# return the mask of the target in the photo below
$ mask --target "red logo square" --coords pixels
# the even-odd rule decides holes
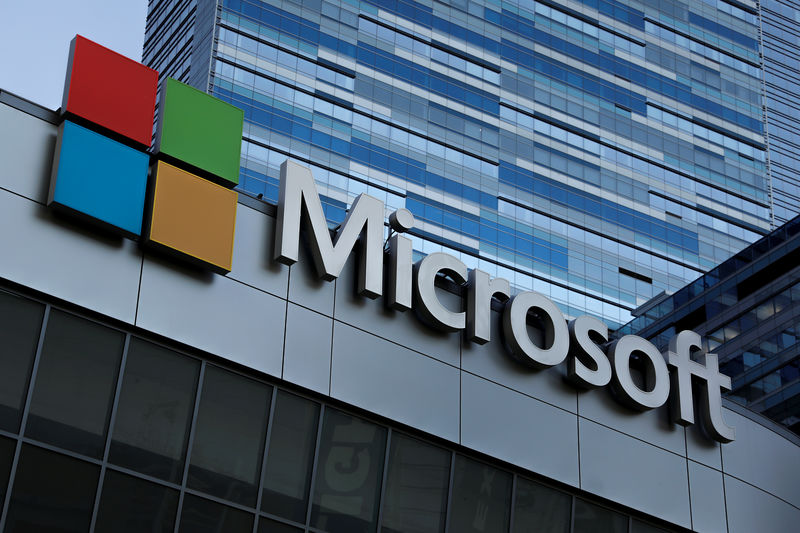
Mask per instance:
[[[77,35],[71,43],[66,83],[62,105],[62,111],[92,122],[146,146],[150,146],[153,129],[153,122],[158,80],[158,72],[81,36]]]

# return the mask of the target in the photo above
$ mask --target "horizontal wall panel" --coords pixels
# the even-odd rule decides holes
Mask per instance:
[[[565,364],[543,369],[534,369],[516,361],[506,349],[502,336],[500,324],[501,315],[493,312],[491,316],[491,340],[483,346],[463,339],[461,365],[462,369],[496,382],[528,395],[572,412],[577,412],[577,392],[575,388],[564,382]]]
[[[634,508],[685,527],[690,527],[690,511],[686,462],[684,458],[585,419],[580,419],[580,458],[581,488],[590,492]]]
[[[728,520],[729,533],[785,533],[796,530],[800,520],[800,509],[789,504],[753,486],[726,475],[724,480],[726,505]]]
[[[2,164],[0,171],[0,187],[41,203],[45,203],[47,198],[58,129],[55,125],[37,118],[0,102],[0,160]]]
[[[370,334],[336,321],[334,328],[331,380],[331,396],[438,436],[458,443],[459,407],[459,370]]]
[[[331,349],[333,326],[333,319],[289,302],[287,313],[286,326],[286,337],[283,364],[283,379],[326,395],[330,393]]]
[[[240,203],[237,209],[232,271],[227,276],[285,299],[288,293],[289,267],[276,262],[272,260],[274,237],[274,230],[275,222],[274,218]]]
[[[354,271],[358,255],[354,255],[348,261],[341,276],[336,283],[336,301],[335,318],[339,320],[440,360],[451,365],[458,366],[460,361],[460,335],[456,333],[448,333],[436,330],[422,323],[412,309],[404,312],[387,309],[385,295],[374,300],[357,295]],[[439,292],[440,296],[448,307],[455,308],[458,302],[457,295]]]
[[[142,272],[141,289],[136,325],[273,376],[280,376],[284,334],[286,301],[219,275],[192,270],[158,258],[146,258]]]
[[[667,406],[643,412],[637,411],[620,404],[612,395],[612,391],[610,385],[599,389],[585,392],[580,394],[578,400],[580,415],[596,422],[681,455],[686,456],[686,446],[683,426],[675,424],[670,420],[669,410]]]
[[[327,281],[320,279],[310,255],[301,244],[299,257],[299,261],[291,266],[289,277],[288,294],[289,300],[327,316],[333,316],[334,304],[335,281]]]
[[[467,373],[462,373],[461,415],[462,419],[461,444],[530,470],[574,486],[578,486],[578,445],[577,420],[575,415]]]
[[[800,447],[772,431],[736,413],[726,410],[725,414],[726,422],[736,428],[736,440],[722,446],[722,459],[725,472],[800,507]]]
[[[0,262],[0,277],[129,323],[134,321],[141,263],[141,255],[134,242],[126,239],[105,236],[83,226],[55,216],[50,210],[36,203],[0,189],[0,248],[3,252]]]
[[[722,469],[721,460],[720,443],[709,439],[702,431],[700,425],[696,424],[685,429],[686,437],[687,457],[702,464],[718,470]]]
[[[725,508],[725,499],[721,472],[688,460],[689,488],[691,500],[692,522],[692,528],[699,533],[709,533],[724,532],[726,523]]]

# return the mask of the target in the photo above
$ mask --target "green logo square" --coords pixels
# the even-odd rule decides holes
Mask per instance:
[[[235,187],[239,181],[240,157],[244,115],[242,110],[194,88],[170,78],[164,86],[160,105],[159,133],[157,145],[160,152],[168,156],[185,162],[217,177],[220,184],[229,187]]]

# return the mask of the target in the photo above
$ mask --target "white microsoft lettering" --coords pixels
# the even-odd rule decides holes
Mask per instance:
[[[691,354],[701,349],[700,336],[689,330],[674,335],[664,355],[650,342],[640,336],[628,335],[608,344],[608,327],[595,317],[581,316],[567,323],[559,309],[548,297],[533,291],[525,291],[511,297],[510,282],[476,269],[470,270],[458,258],[439,252],[430,254],[413,264],[411,241],[400,234],[413,228],[415,218],[407,209],[399,209],[390,216],[390,226],[394,231],[388,242],[387,288],[386,305],[401,312],[413,308],[421,319],[432,327],[448,332],[465,331],[466,339],[479,344],[490,342],[491,304],[494,299],[504,303],[501,319],[503,336],[510,355],[522,363],[537,368],[548,368],[567,361],[566,379],[575,386],[586,389],[610,386],[617,400],[633,409],[642,411],[663,406],[669,398],[673,421],[682,425],[694,424],[694,390],[700,391],[697,408],[705,434],[719,442],[729,442],[735,439],[734,429],[725,424],[722,415],[721,390],[730,390],[732,380],[719,372],[717,355],[705,354],[705,366],[693,360]],[[384,256],[383,227],[384,203],[377,199],[361,193],[355,200],[332,240],[310,169],[288,160],[282,164],[274,254],[275,260],[290,265],[298,260],[301,221],[305,224],[311,253],[320,278],[335,280],[360,239],[360,256],[357,293],[372,298],[383,296]],[[435,287],[435,280],[441,272],[466,289],[465,311],[454,311],[443,305]],[[634,355],[644,363],[644,385],[639,387],[631,371],[631,361]],[[538,328],[529,328],[532,316],[536,318]]]

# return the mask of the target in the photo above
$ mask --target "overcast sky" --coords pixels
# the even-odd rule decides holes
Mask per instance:
[[[60,107],[65,77],[70,42],[76,34],[80,34],[137,61],[141,60],[147,4],[147,0],[0,0],[0,88],[55,110]]]

